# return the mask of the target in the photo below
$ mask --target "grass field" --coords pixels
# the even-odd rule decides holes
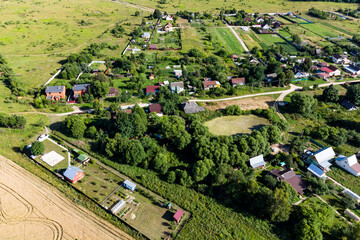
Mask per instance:
[[[270,124],[268,120],[254,115],[243,115],[241,116],[228,116],[217,118],[207,122],[205,124],[209,129],[212,134],[217,135],[227,135],[244,134],[251,133],[251,131],[258,129],[266,125]]]
[[[246,32],[238,28],[236,31],[240,36],[242,40],[243,40],[245,44],[248,48],[250,50],[255,47],[259,47],[257,48],[262,49],[261,45],[259,43],[259,39],[258,41],[255,34],[251,29],[250,32]]]
[[[320,35],[324,38],[329,37],[337,37],[345,34],[343,33],[335,30],[325,26],[321,24],[316,23],[314,24],[310,24],[302,25],[302,27]]]
[[[354,4],[349,4],[329,2],[311,2],[311,5],[307,2],[289,1],[275,0],[277,1],[264,1],[260,0],[244,1],[231,0],[223,1],[210,1],[202,0],[196,1],[186,0],[172,1],[168,1],[164,4],[159,4],[159,1],[149,0],[125,0],[125,2],[136,4],[153,8],[158,8],[163,11],[172,12],[176,12],[180,10],[197,11],[204,12],[202,11],[214,12],[218,13],[220,8],[226,9],[230,9],[235,8],[238,10],[244,9],[248,12],[257,12],[261,13],[276,12],[284,12],[293,11],[297,10],[306,12],[310,7],[314,7],[319,9],[330,10],[332,6],[334,9],[343,8],[347,8],[356,9],[358,5]]]
[[[342,169],[338,168],[337,166],[333,166],[331,171],[326,174],[331,177],[348,188],[354,192],[358,194],[360,194],[360,179],[356,177]]]
[[[54,151],[63,157],[65,158],[60,162],[54,166],[52,167],[48,165],[39,158],[36,159],[41,162],[42,162],[49,168],[57,172],[60,171],[60,172],[66,169],[68,165],[68,156],[67,151],[59,147],[59,146],[48,140],[43,141],[43,142],[45,149],[45,153],[50,153],[48,152]]]
[[[208,30],[213,37],[213,41],[219,41],[220,43],[229,54],[242,54],[244,51],[241,45],[230,29],[226,28],[208,28]]]
[[[181,29],[181,31],[182,49],[186,52],[193,48],[197,48],[198,50],[202,50],[201,45],[202,47],[203,43],[201,39],[202,37],[196,28],[190,27],[185,27]]]
[[[127,33],[141,22],[141,17],[134,17],[135,9],[108,1],[98,0],[89,1],[85,0],[76,1],[76,6],[74,6],[74,2],[70,0],[51,0],[42,2],[24,1],[2,1],[0,4],[0,29],[2,33],[0,37],[0,51],[9,62],[11,66],[23,82],[25,87],[29,88],[36,87],[47,81],[53,71],[60,67],[59,61],[64,59],[68,54],[80,51],[92,42],[100,42],[105,41],[110,44],[117,44],[120,46],[119,53],[125,47],[128,37],[118,38],[113,37],[107,30],[112,28],[116,22],[130,23],[130,26],[124,25]],[[113,53],[113,55],[118,55],[118,53]]]

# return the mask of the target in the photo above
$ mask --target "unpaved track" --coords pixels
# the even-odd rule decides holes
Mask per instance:
[[[63,239],[68,240],[79,239],[90,240],[131,239],[133,238],[121,231],[107,222],[97,217],[95,214],[81,206],[76,205],[64,196],[56,189],[25,170],[10,160],[0,156],[0,239],[3,240],[28,240],[40,240],[44,239],[49,240],[59,240]]]

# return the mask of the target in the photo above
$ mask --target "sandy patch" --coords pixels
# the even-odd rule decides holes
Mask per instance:
[[[11,161],[0,156],[0,239],[22,240],[47,239],[47,240],[74,239],[105,239],[133,239],[107,222],[99,218],[93,213],[86,209],[73,203],[64,196],[56,189],[20,167]]]
[[[214,111],[220,109],[225,109],[226,106],[235,105],[239,105],[242,110],[251,110],[260,108],[261,109],[267,109],[272,106],[274,105],[274,98],[267,96],[262,96],[258,97],[248,98],[236,100],[223,101],[219,102],[203,103],[204,106],[209,110]]]

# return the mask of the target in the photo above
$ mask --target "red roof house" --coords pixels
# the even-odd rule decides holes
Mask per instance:
[[[119,94],[119,89],[118,89],[111,87],[107,95],[105,96],[110,97],[111,97],[115,96]]]
[[[242,78],[232,78],[230,81],[231,85],[234,87],[236,87],[238,85],[245,85],[245,79],[244,77]]]
[[[146,89],[146,95],[153,94],[155,94],[159,91],[160,87],[159,85],[155,86],[147,86]]]
[[[157,46],[155,45],[150,45],[149,49],[152,50],[156,50],[157,48]]]
[[[307,186],[304,180],[303,180],[297,175],[295,173],[292,169],[286,169],[281,171],[280,169],[275,169],[269,172],[279,181],[284,181],[288,183],[301,195],[305,194],[304,193],[304,191],[307,187]]]
[[[183,217],[184,212],[180,209],[179,208],[175,214],[174,214],[173,218],[178,224],[180,222],[182,215]]]
[[[149,105],[149,109],[150,113],[153,113],[154,112],[159,114],[162,113],[162,108],[161,104],[155,103],[156,104],[151,104]]]
[[[84,177],[84,171],[79,168],[75,166],[68,166],[68,167],[63,174],[63,175],[66,179],[72,183],[75,183],[80,180]]]

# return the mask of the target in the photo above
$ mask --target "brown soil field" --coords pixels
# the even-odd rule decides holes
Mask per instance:
[[[0,239],[5,240],[53,240],[94,239],[98,240],[117,239],[131,239],[133,238],[121,231],[109,223],[99,218],[95,214],[81,206],[75,204],[68,199],[56,189],[20,167],[10,160],[0,156]]]
[[[226,106],[235,105],[239,105],[242,110],[251,110],[260,108],[261,109],[267,109],[272,106],[274,105],[274,98],[269,96],[261,96],[259,97],[255,97],[236,100],[221,101],[217,102],[204,103],[204,106],[209,110],[214,111],[220,109],[225,109]]]

